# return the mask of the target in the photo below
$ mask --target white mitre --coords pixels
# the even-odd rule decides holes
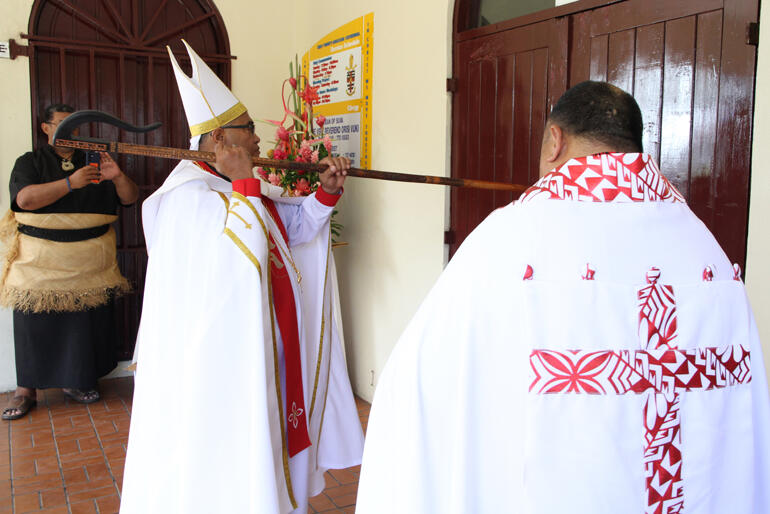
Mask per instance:
[[[246,108],[189,45],[186,41],[182,40],[186,48],[192,64],[192,76],[188,77],[180,67],[171,50],[167,47],[186,115],[191,134],[191,149],[198,149],[199,135],[207,133],[230,122],[242,114],[246,112]]]

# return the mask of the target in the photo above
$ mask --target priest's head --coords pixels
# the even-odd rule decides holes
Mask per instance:
[[[546,125],[541,148],[540,165],[540,177],[574,158],[605,152],[616,152],[633,153],[642,152],[642,116],[638,105],[632,96],[619,88],[605,82],[585,81],[574,86],[564,93],[553,108]]]
[[[221,143],[227,147],[237,146],[243,148],[252,157],[258,157],[260,152],[259,145],[260,139],[255,133],[255,123],[247,112],[245,112],[229,122],[206,133],[201,134],[199,145],[200,150],[213,152],[216,144]]]

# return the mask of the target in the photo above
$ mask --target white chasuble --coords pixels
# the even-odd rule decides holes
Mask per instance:
[[[515,203],[493,212],[468,238],[455,255],[398,342],[379,381],[369,421],[357,505],[360,513],[671,513],[717,513],[750,514],[770,511],[770,408],[761,348],[740,274],[681,197],[645,154],[603,154],[574,160],[542,178]]]
[[[143,204],[143,219],[149,256],[142,317],[137,344],[135,390],[121,506],[121,513],[306,512],[307,498],[323,490],[323,473],[327,467],[348,467],[360,463],[362,434],[344,364],[316,354],[320,348],[334,359],[334,340],[327,336],[319,346],[320,326],[329,313],[307,318],[305,304],[322,304],[318,312],[331,305],[329,288],[313,290],[314,298],[302,289],[316,283],[329,259],[304,269],[296,250],[328,239],[328,219],[331,209],[310,196],[301,204],[266,207],[255,180],[231,183],[203,169],[205,165],[182,160],[160,189]],[[293,378],[290,362],[288,371],[271,268],[275,265],[286,274],[299,344],[295,354],[299,396],[286,405]],[[323,421],[323,405],[339,406],[346,417]],[[290,450],[291,431],[304,431],[310,439]],[[333,373],[341,374],[342,387],[331,391]],[[339,448],[328,450],[323,446],[327,436],[331,442],[345,441]],[[326,365],[316,379],[317,360]],[[317,322],[312,341],[305,336]],[[311,401],[316,380],[315,408]],[[326,435],[327,429],[342,433]],[[325,450],[333,454],[322,460]]]

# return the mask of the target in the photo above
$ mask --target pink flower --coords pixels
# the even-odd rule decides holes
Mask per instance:
[[[256,171],[263,179],[267,179],[268,177],[268,175],[266,171],[261,167],[257,167]]]
[[[326,135],[323,139],[323,143],[328,153],[331,153],[332,147],[332,142],[330,136]]]
[[[278,175],[274,173],[270,173],[267,177],[267,180],[272,184],[276,186],[280,186],[281,180],[281,179]]]
[[[325,116],[321,115],[316,117],[316,121],[319,127],[322,128],[324,125],[326,120]]]
[[[308,195],[311,192],[310,185],[307,179],[302,178],[297,181],[295,188],[295,192],[300,192],[300,194]]]
[[[319,159],[319,152],[320,151],[316,150],[312,152],[310,160],[311,163],[317,163]]]
[[[276,138],[280,141],[288,141],[289,137],[289,133],[287,129],[283,126],[279,126],[276,131]]]
[[[287,157],[287,153],[281,148],[276,148],[273,150],[273,154],[272,158],[278,160],[285,160]]]
[[[290,77],[292,78],[289,78],[289,82],[293,89],[296,89],[297,87],[297,81],[294,77]]]
[[[313,150],[308,140],[303,140],[300,146],[299,151],[299,156],[303,157],[303,162],[312,162],[311,159]]]

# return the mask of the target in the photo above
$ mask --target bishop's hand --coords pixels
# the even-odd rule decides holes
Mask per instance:
[[[327,157],[318,162],[324,164],[328,165],[328,169],[319,175],[319,180],[324,191],[330,194],[338,194],[344,183],[347,174],[347,170],[351,167],[349,158],[344,157]]]
[[[232,180],[232,181],[249,178],[253,178],[253,164],[250,154],[242,147],[236,145],[226,146],[223,142],[219,141],[214,145],[214,151],[216,155],[216,168],[218,172]]]

